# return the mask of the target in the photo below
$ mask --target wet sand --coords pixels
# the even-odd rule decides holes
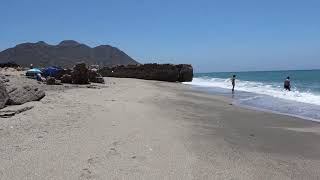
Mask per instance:
[[[189,86],[181,84],[131,79],[106,78],[107,85],[96,88],[72,88],[47,91],[46,97],[39,102],[26,103],[34,108],[9,118],[0,118],[0,179],[102,179],[284,179],[320,179],[320,124],[314,122],[291,117],[246,109],[232,105],[229,99],[192,90]]]

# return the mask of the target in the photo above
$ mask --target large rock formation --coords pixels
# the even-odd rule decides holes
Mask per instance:
[[[0,109],[4,108],[9,98],[9,96],[6,89],[5,85],[1,82],[0,83]]]
[[[104,79],[103,78],[97,71],[93,70],[89,70],[89,81],[95,83],[104,83]]]
[[[75,64],[79,62],[84,62],[89,65],[94,64],[100,65],[101,67],[105,66],[134,64],[138,64],[138,63],[122,51],[117,48],[107,45],[103,45],[92,48],[84,44],[81,44],[75,41],[67,40],[63,41],[57,45],[50,45],[42,41],[35,43],[24,43],[0,52],[0,66],[2,62],[4,65],[8,62],[14,62],[24,67],[29,67],[32,63],[35,67],[58,66],[71,68]]]
[[[38,101],[42,99],[45,95],[45,93],[43,89],[37,86],[32,86],[26,85],[22,86],[18,86],[12,85],[14,86],[8,86],[8,88],[7,90],[9,95],[9,99],[7,103],[9,105],[19,105],[23,104],[27,102],[34,101]]]
[[[10,61],[6,62],[0,62],[0,68],[11,67],[12,68],[16,68],[20,66],[14,62]]]
[[[54,77],[49,77],[51,76],[47,77],[46,84],[49,85],[57,85],[56,80]]]
[[[177,81],[182,82],[187,82],[192,81],[193,77],[193,67],[191,65],[183,64],[179,64],[180,65],[177,65],[178,70],[179,68],[179,80]]]
[[[61,78],[61,83],[67,83],[71,84],[72,82],[72,76],[68,74],[64,74]]]
[[[75,84],[89,84],[89,72],[88,68],[87,68],[85,63],[81,63],[76,65],[75,66],[73,69],[72,76],[71,74],[72,78],[72,83]]]
[[[192,81],[193,75],[193,69],[191,65],[183,64],[176,65],[168,64],[146,64],[142,65],[131,65],[123,66],[109,67],[105,67],[99,70],[99,72],[102,76],[109,77],[133,78],[143,79],[150,80],[156,80],[174,82],[183,82]]]

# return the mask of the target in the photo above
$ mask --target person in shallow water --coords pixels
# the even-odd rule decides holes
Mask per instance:
[[[284,81],[284,89],[290,91],[291,89],[290,81],[290,77],[286,77],[288,78]]]
[[[231,79],[232,85],[232,92],[234,92],[235,84],[236,75],[233,75]]]

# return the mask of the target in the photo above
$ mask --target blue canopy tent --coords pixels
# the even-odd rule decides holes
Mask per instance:
[[[34,68],[32,69],[31,69],[26,72],[26,76],[34,76],[38,74],[39,72],[41,75],[42,71],[40,69]]]
[[[44,76],[48,76],[55,77],[62,69],[58,67],[52,66],[51,67],[45,68],[43,71]]]

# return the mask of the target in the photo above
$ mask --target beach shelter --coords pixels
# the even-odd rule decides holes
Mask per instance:
[[[47,76],[55,77],[62,69],[58,67],[52,66],[51,67],[45,68],[43,71],[44,75]]]
[[[32,69],[31,69],[26,72],[26,76],[34,76],[39,73],[41,74],[42,72],[40,69],[34,68]]]

